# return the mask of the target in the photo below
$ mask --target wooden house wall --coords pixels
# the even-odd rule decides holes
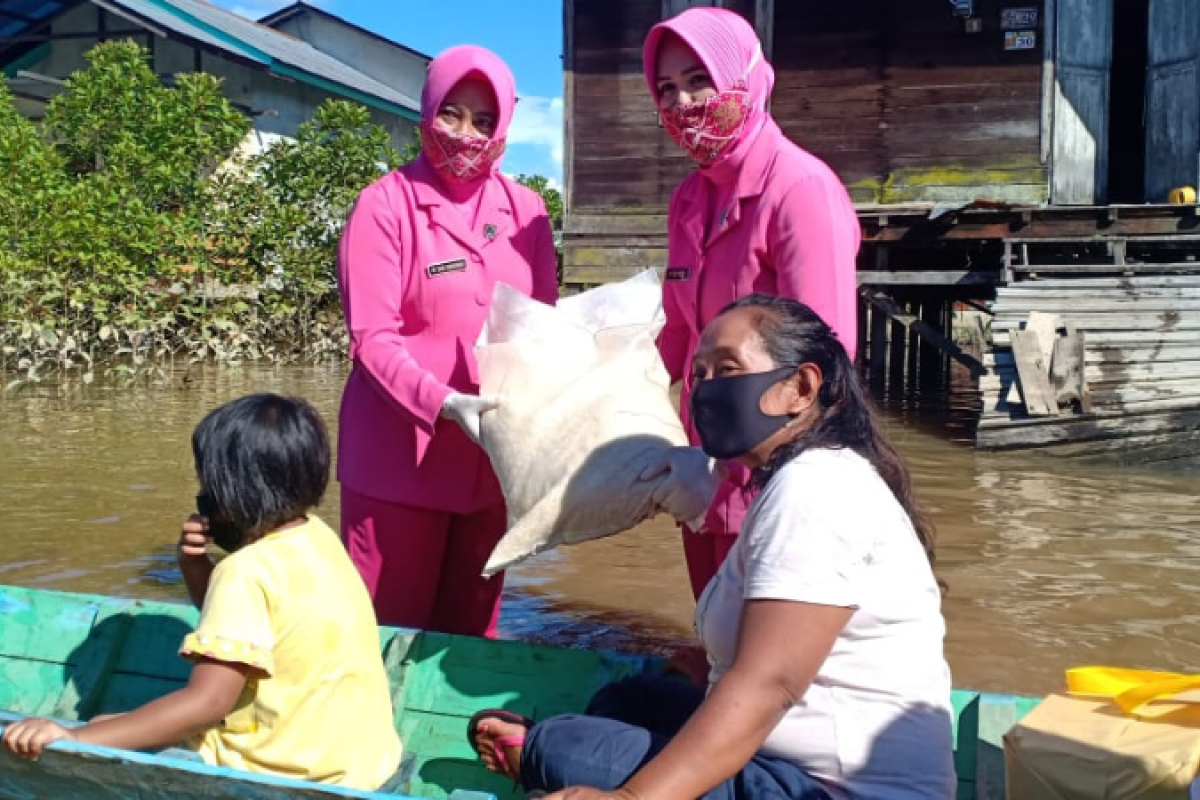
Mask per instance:
[[[827,161],[843,179],[858,203],[887,204],[915,201],[962,201],[983,198],[1040,202],[1047,197],[1047,175],[1042,156],[1042,31],[1035,50],[1005,51],[1001,17],[1001,0],[976,0],[976,13],[984,25],[980,33],[965,33],[963,20],[952,17],[944,0],[858,0],[854,2],[779,2],[775,3],[773,61],[778,74],[772,112],[788,136]],[[1019,5],[1042,9],[1040,0]]]
[[[1003,0],[975,0],[984,31],[969,35],[944,0],[859,0],[850,3],[821,0],[738,0],[724,3],[753,21],[762,8],[770,8],[772,33],[768,48],[778,76],[771,109],[787,135],[832,165],[860,204],[894,204],[918,201],[967,201],[979,198],[1041,202],[1047,197],[1047,175],[1042,156],[1042,31],[1035,50],[1006,52],[999,18]],[[624,277],[641,268],[665,265],[665,213],[670,194],[693,166],[660,127],[641,71],[641,47],[648,29],[663,16],[662,0],[564,0],[567,218],[564,229],[565,279],[570,283],[591,284]],[[1020,6],[1041,8],[1044,0],[1022,0]]]
[[[657,116],[642,73],[642,43],[650,27],[660,20],[659,2],[579,0],[573,4],[575,32],[570,64],[574,96],[570,115],[573,123],[572,180],[567,188],[572,209],[606,211],[660,207],[674,185],[688,172],[691,163],[658,126]]]
[[[644,268],[666,265],[666,208],[672,191],[695,166],[658,124],[656,110],[642,73],[642,44],[649,29],[663,18],[662,0],[564,0],[564,24],[566,43],[564,54],[566,142],[566,218],[564,228],[564,278],[570,284],[594,284],[622,278]],[[745,0],[729,5],[742,12],[752,4]]]

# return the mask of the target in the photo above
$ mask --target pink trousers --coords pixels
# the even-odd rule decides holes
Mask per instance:
[[[507,529],[506,511],[502,505],[464,515],[441,512],[390,503],[357,494],[343,487],[341,491],[341,535],[351,558],[366,583],[380,624],[494,638],[501,604],[503,572],[485,580],[480,574],[493,548]]]
[[[737,539],[737,534],[725,534],[695,533],[685,527],[681,527],[685,557],[694,598],[698,600],[708,584],[717,573]]]

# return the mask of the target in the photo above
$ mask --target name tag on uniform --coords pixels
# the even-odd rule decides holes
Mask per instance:
[[[684,281],[690,279],[692,271],[691,267],[673,267],[666,270],[666,280],[671,281]]]
[[[453,272],[464,271],[466,268],[466,259],[456,259],[438,262],[430,264],[427,268],[427,273],[430,277],[434,277]]]

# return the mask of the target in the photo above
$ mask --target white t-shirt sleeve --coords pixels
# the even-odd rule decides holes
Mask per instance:
[[[851,608],[858,608],[862,599],[861,588],[873,533],[864,526],[865,516],[856,512],[856,502],[861,504],[862,475],[835,452],[809,452],[786,466],[762,492],[751,523],[746,531],[745,599],[785,600]]]

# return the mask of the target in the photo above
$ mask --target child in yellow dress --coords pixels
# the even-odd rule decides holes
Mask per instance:
[[[198,628],[186,637],[179,652],[195,664],[187,686],[135,710],[68,730],[50,720],[27,719],[5,728],[2,744],[16,755],[37,759],[45,745],[62,738],[123,749],[150,750],[187,742],[209,764],[372,791],[384,785],[400,765],[401,745],[393,724],[390,692],[379,649],[379,637],[370,597],[335,533],[309,511],[320,502],[329,478],[330,452],[328,437],[319,415],[305,401],[269,394],[245,396],[211,412],[194,431],[192,443],[200,489],[197,513],[184,522],[177,555],[190,597],[202,610]],[[205,550],[210,539],[230,554],[215,566]]]

